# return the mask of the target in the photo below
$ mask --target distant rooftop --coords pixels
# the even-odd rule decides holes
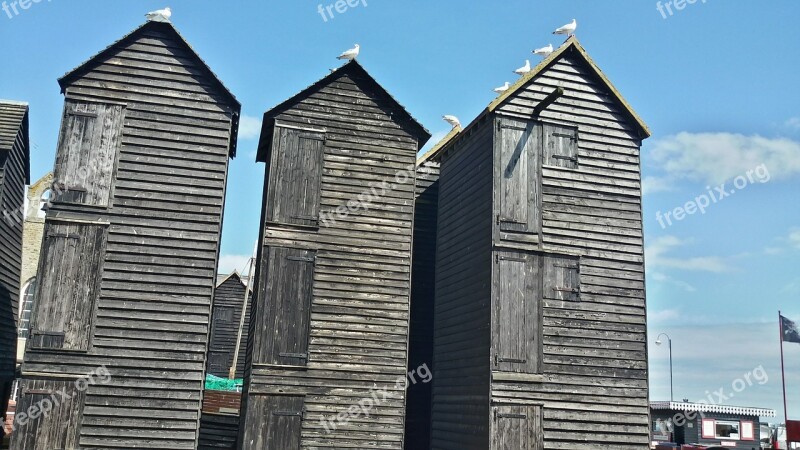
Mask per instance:
[[[752,416],[765,417],[776,417],[776,411],[772,409],[719,405],[702,403],[661,401],[650,402],[650,407],[655,410],[687,411],[688,412],[709,412]]]

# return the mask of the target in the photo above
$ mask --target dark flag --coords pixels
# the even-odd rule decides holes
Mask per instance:
[[[782,316],[781,317],[781,323],[783,334],[783,341],[785,342],[800,343],[800,329],[796,323]]]

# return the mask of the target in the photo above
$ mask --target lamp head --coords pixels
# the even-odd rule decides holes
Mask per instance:
[[[659,339],[655,341],[655,344],[660,346],[661,344],[662,346],[662,341],[660,339],[659,337]]]

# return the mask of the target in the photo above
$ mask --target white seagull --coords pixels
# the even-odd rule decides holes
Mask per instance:
[[[456,116],[450,115],[446,115],[442,116],[442,119],[451,125],[455,128],[461,127],[461,124],[459,120]]]
[[[574,18],[571,23],[563,26],[555,30],[553,34],[557,35],[561,34],[564,35],[573,36],[575,32],[577,27],[577,23]]]
[[[531,70],[531,65],[529,60],[526,60],[526,64],[522,67],[516,70],[513,72],[519,75],[524,75],[530,72]]]
[[[550,44],[548,46],[536,49],[533,52],[534,54],[539,55],[545,57],[549,56],[554,50],[553,46],[554,45]]]
[[[354,48],[348,50],[344,52],[339,56],[338,55],[337,59],[342,60],[346,60],[351,61],[355,59],[356,59],[360,52],[360,46],[359,44],[355,44]]]
[[[171,7],[167,7],[160,10],[153,11],[146,14],[147,21],[169,21],[171,14]]]
[[[503,93],[509,90],[510,88],[510,83],[508,82],[504,82],[506,83],[502,86],[494,89],[494,93],[495,92],[499,94]]]

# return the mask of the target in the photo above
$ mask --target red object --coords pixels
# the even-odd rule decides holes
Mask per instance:
[[[755,427],[754,429],[755,424],[751,421],[741,421],[740,426],[741,440],[746,441],[755,441]]]
[[[787,438],[787,442],[800,442],[800,421],[792,420],[787,420],[786,423]]]

